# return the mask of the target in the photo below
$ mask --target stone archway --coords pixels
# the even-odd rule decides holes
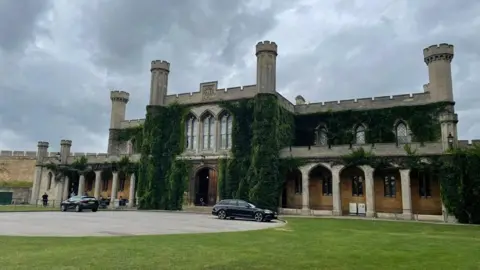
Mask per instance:
[[[195,189],[194,204],[198,206],[210,206],[214,205],[217,201],[217,172],[213,168],[209,167],[203,167],[198,169],[195,175]]]
[[[358,213],[350,207],[360,204],[366,204],[365,174],[361,168],[354,166],[343,168],[340,172],[340,183],[341,203],[342,215],[355,215]]]
[[[310,170],[308,175],[309,181],[309,208],[313,210],[333,210],[333,197],[332,174],[330,169],[321,164],[318,164]]]
[[[302,175],[301,171],[297,168],[293,169],[285,174],[285,180],[283,186],[281,198],[281,207],[288,209],[302,209],[302,194],[303,190],[302,179]]]

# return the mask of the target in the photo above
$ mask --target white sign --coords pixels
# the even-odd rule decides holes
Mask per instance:
[[[365,215],[366,213],[366,204],[364,203],[359,203],[358,206],[358,214],[361,215]]]
[[[357,215],[357,203],[349,203],[349,214],[352,215]]]

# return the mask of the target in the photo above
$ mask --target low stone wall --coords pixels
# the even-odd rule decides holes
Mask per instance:
[[[4,188],[0,188],[0,192],[9,192],[13,193],[12,196],[12,204],[27,204],[29,201],[31,194],[31,188],[17,187],[10,187],[12,188],[6,187],[2,187]]]

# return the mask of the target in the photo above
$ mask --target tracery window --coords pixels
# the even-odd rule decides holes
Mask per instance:
[[[221,117],[220,126],[221,138],[220,145],[221,149],[227,149],[231,148],[232,132],[232,125],[233,121],[232,120],[232,116],[228,114],[226,114]]]
[[[409,143],[411,142],[411,138],[407,126],[404,122],[399,122],[396,127],[395,129],[397,141],[400,144],[404,144]]]
[[[352,179],[352,196],[361,197],[364,195],[364,181],[362,176],[353,176]]]
[[[364,144],[366,143],[365,134],[365,127],[362,125],[360,125],[356,127],[355,132],[355,143],[358,144]]]
[[[324,126],[317,128],[316,133],[316,139],[315,141],[316,145],[323,146],[329,145],[328,144],[327,130]]]
[[[203,149],[207,150],[214,149],[215,145],[215,119],[213,116],[209,115],[203,119]]]
[[[192,150],[197,149],[197,120],[196,118],[192,116],[186,122],[186,129],[185,127],[186,133],[186,149],[188,149]]]
[[[391,175],[388,175],[384,177],[384,197],[390,197],[394,198],[396,195],[396,181],[395,176]]]

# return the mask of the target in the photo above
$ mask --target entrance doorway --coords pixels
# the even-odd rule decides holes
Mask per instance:
[[[216,171],[208,167],[206,167],[199,170],[196,175],[195,192],[195,205],[200,206],[211,206],[215,204],[217,200],[217,180]]]

